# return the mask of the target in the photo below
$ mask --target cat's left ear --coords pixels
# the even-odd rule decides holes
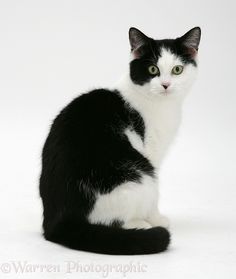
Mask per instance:
[[[139,58],[142,55],[140,47],[144,45],[149,42],[149,37],[148,37],[139,30],[137,28],[131,27],[129,30],[129,39],[131,48],[131,52],[133,53],[135,58]]]
[[[195,27],[189,31],[181,37],[179,39],[182,44],[191,52],[193,56],[197,54],[198,49],[201,37],[201,31],[200,27]]]

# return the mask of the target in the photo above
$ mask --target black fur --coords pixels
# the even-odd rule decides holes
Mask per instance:
[[[145,254],[159,252],[165,250],[169,242],[169,232],[163,228],[154,228],[146,230],[125,230],[121,228],[120,220],[115,220],[111,226],[98,225],[92,225],[87,222],[87,216],[94,206],[95,200],[95,192],[108,193],[123,182],[130,181],[140,181],[142,173],[154,177],[154,168],[146,158],[133,148],[124,132],[126,128],[134,129],[141,137],[145,138],[145,126],[141,115],[129,105],[125,103],[118,91],[111,91],[104,89],[98,89],[90,92],[75,99],[56,117],[44,146],[42,157],[42,171],[40,179],[40,194],[43,200],[44,212],[44,219],[43,224],[45,239],[76,249],[111,254]]]
[[[57,224],[54,230],[51,234],[45,234],[46,239],[60,244],[70,248],[98,253],[117,255],[126,255],[149,254],[157,253],[166,250],[170,240],[170,236],[168,231],[165,228],[159,227],[148,229],[123,229],[118,226],[106,226],[99,224],[94,224],[92,225],[87,222],[79,221],[73,217],[71,218],[64,218],[59,222]]]

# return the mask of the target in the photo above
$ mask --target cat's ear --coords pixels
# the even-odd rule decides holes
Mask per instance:
[[[140,47],[144,45],[148,42],[149,38],[139,30],[137,28],[131,27],[129,30],[129,39],[131,48],[131,52],[132,52],[135,58],[139,58],[141,55]]]
[[[179,39],[184,46],[187,47],[187,48],[192,55],[195,56],[197,53],[201,37],[201,31],[200,27],[195,27],[186,33],[181,37]]]

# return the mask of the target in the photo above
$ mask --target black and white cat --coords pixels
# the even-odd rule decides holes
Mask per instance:
[[[146,36],[136,28],[130,28],[129,33],[131,48],[131,57],[129,72],[112,90],[104,89],[98,89],[82,95],[75,99],[61,111],[54,121],[44,146],[42,157],[42,171],[40,179],[40,193],[43,201],[44,211],[44,219],[43,223],[44,235],[46,239],[74,249],[111,254],[147,254],[161,252],[167,248],[170,238],[167,219],[158,212],[158,171],[163,157],[179,126],[181,115],[181,107],[185,96],[188,92],[195,78],[197,70],[197,53],[201,34],[200,27],[192,29],[183,36],[176,39],[155,40]]]

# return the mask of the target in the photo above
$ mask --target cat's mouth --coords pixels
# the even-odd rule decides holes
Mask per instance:
[[[158,87],[159,88],[155,87],[152,87],[150,91],[151,91],[151,95],[154,96],[161,96],[165,97],[171,95],[175,94],[174,93],[173,88],[168,88],[166,89]]]
[[[171,94],[171,90],[167,89],[160,91],[160,95],[165,96],[167,96]]]
[[[155,88],[156,89],[152,88],[151,91],[152,95],[155,96],[161,96],[159,95],[163,96],[167,96],[171,94],[172,94],[172,90],[168,89],[170,88],[166,89],[162,89],[158,88],[159,89]]]

